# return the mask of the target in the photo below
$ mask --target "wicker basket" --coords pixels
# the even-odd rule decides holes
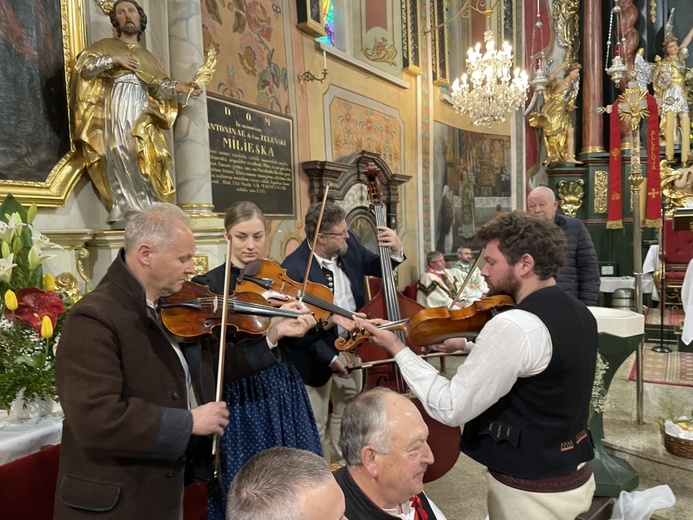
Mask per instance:
[[[670,453],[677,456],[686,458],[693,459],[693,440],[683,439],[669,435],[670,434],[664,433],[666,450]]]

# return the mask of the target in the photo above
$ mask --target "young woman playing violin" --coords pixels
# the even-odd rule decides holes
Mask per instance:
[[[277,344],[283,337],[301,337],[317,323],[311,314],[298,318],[274,318],[265,336],[259,339],[239,339],[234,345],[226,344],[235,350],[234,361],[225,364],[223,400],[227,403],[230,414],[229,423],[220,441],[222,490],[215,482],[209,486],[208,515],[210,520],[224,520],[226,497],[232,479],[248,459],[260,452],[273,446],[283,446],[303,449],[322,455],[321,447],[310,403],[299,374]],[[227,211],[224,224],[226,237],[231,237],[231,260],[230,293],[234,290],[241,269],[259,258],[265,247],[265,219],[259,208],[251,202],[236,202]],[[197,277],[192,281],[207,285],[213,293],[223,294],[225,265],[221,265],[202,276]],[[284,309],[297,310],[298,304],[294,302],[283,305]]]

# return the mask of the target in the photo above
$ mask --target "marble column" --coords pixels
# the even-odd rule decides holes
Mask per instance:
[[[178,205],[194,216],[212,216],[211,169],[209,155],[209,142],[206,97],[204,93],[196,100],[190,100],[187,106],[180,109],[174,130],[175,144],[175,179]],[[190,80],[204,61],[204,57],[200,0],[168,0],[169,47],[170,51],[171,77],[179,81]]]
[[[603,115],[597,114],[596,108],[603,105],[603,85],[604,63],[602,39],[602,0],[585,0],[583,14],[584,20],[583,29],[584,33],[583,42],[583,86],[582,119],[583,123],[582,134],[583,149],[580,153],[604,152],[603,133]]]

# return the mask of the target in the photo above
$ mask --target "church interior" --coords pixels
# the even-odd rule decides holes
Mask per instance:
[[[395,269],[394,282],[400,292],[413,288],[427,267],[427,252],[439,251],[451,267],[463,246],[478,255],[483,247],[475,232],[499,214],[528,209],[528,193],[543,185],[554,193],[559,213],[583,222],[598,258],[600,351],[607,363],[603,371],[604,403],[589,421],[599,467],[593,509],[578,518],[609,518],[618,494],[668,484],[677,504],[655,512],[653,519],[693,519],[693,439],[670,440],[662,419],[693,415],[693,348],[683,339],[688,294],[682,289],[693,254],[693,157],[689,150],[693,128],[688,107],[693,104],[693,59],[685,52],[693,34],[693,6],[685,0],[138,0],[148,17],[139,45],[149,51],[175,90],[173,100],[155,104],[134,163],[164,164],[163,174],[145,174],[145,188],[132,187],[131,195],[175,203],[189,215],[196,245],[195,270],[201,275],[226,260],[223,212],[237,200],[254,202],[267,217],[265,257],[279,264],[307,238],[304,217],[310,205],[327,199],[344,209],[349,233],[377,254],[377,225],[388,225],[401,239],[406,259]],[[0,163],[0,200],[12,199],[32,214],[33,226],[56,247],[40,254],[43,274],[52,274],[59,289],[77,298],[94,290],[123,245],[126,210],[117,201],[122,194],[109,179],[113,157],[100,149],[108,138],[101,124],[111,116],[98,110],[80,61],[96,42],[115,36],[106,0],[2,0],[2,127]],[[449,519],[483,519],[487,515],[482,467],[458,452],[447,473],[426,484],[426,490]],[[463,358],[430,361],[450,378]],[[0,490],[18,478],[8,472],[0,443]],[[664,44],[671,36],[678,41],[673,56]],[[679,108],[662,108],[680,93]],[[3,231],[12,226],[10,215],[2,214]],[[59,433],[40,444],[59,444]],[[12,416],[0,416],[0,433]],[[666,90],[673,75],[679,89]],[[186,508],[186,518],[202,518]]]

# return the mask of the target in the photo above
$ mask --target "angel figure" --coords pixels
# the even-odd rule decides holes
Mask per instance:
[[[662,194],[666,203],[666,214],[670,215],[677,209],[685,207],[689,204],[693,203],[693,167],[682,168],[677,170],[673,169],[666,159],[661,161],[661,184]]]
[[[638,50],[635,57],[633,69],[636,83],[642,92],[648,92],[648,85],[653,82],[655,67],[655,63],[648,62],[644,57],[644,48],[640,47]]]
[[[693,38],[693,27],[679,45],[678,38],[673,36],[673,9],[666,26],[665,37],[663,44],[664,57],[656,57],[655,62],[655,68],[653,80],[653,88],[658,102],[660,114],[660,129],[665,137],[666,153],[666,160],[674,162],[674,147],[677,132],[680,132],[681,154],[681,164],[687,164],[690,147],[690,119],[685,86],[686,60],[688,56],[688,46]]]
[[[555,162],[565,162],[577,164],[582,164],[575,157],[575,138],[574,125],[570,113],[576,109],[576,102],[579,91],[579,78],[581,66],[578,62],[571,63],[565,62],[551,74],[544,94],[545,102],[540,112],[532,112],[528,118],[530,126],[542,129],[547,156],[544,165]],[[562,78],[556,77],[563,68],[565,72]]]

